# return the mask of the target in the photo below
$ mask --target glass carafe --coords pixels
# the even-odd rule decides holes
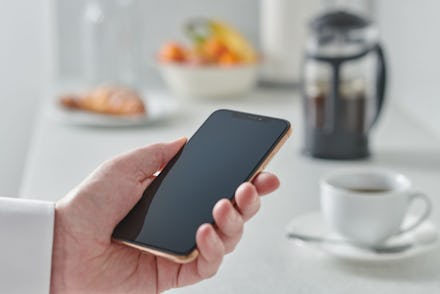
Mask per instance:
[[[311,22],[311,34],[307,45],[303,69],[303,88],[305,119],[305,151],[312,156],[324,158],[343,159],[363,158],[369,156],[368,135],[370,128],[376,120],[380,112],[384,98],[385,80],[385,62],[383,52],[377,38],[377,30],[369,21],[357,15],[343,11],[333,11],[320,16]]]

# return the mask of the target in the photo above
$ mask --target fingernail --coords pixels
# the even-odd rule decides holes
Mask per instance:
[[[251,193],[250,200],[250,204],[253,205],[256,203],[257,199],[259,196],[255,193]]]
[[[228,217],[230,225],[235,225],[239,220],[239,216],[237,212],[233,210],[235,210],[235,208],[233,208],[229,214],[229,217]]]
[[[212,247],[215,247],[217,245],[218,241],[218,239],[214,231],[211,229],[209,233],[208,240],[208,241]]]
[[[186,143],[187,139],[186,137],[181,137],[179,138],[174,140],[173,142],[176,142],[185,141]]]

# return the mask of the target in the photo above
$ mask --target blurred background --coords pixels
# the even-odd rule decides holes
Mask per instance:
[[[151,1],[118,0],[108,1],[86,0],[77,1],[61,0],[38,0],[30,1],[17,0],[0,2],[0,101],[1,105],[0,128],[0,195],[12,196],[18,193],[24,164],[29,151],[28,145],[33,134],[34,124],[41,102],[50,95],[55,84],[81,81],[85,76],[84,64],[93,59],[93,53],[85,53],[94,35],[104,28],[99,24],[114,14],[114,19],[121,27],[128,26],[132,27],[125,43],[130,45],[130,56],[135,56],[134,61],[124,58],[127,48],[119,48],[103,41],[101,50],[112,56],[120,56],[122,66],[129,64],[130,69],[123,78],[138,86],[160,88],[165,86],[155,66],[155,59],[160,46],[169,40],[183,40],[181,25],[189,16],[215,17],[234,25],[263,55],[270,47],[267,30],[273,30],[269,23],[271,18],[268,1],[242,0],[188,0],[184,1],[172,0]],[[286,45],[294,58],[292,67],[299,66],[299,60],[305,46],[306,24],[310,17],[330,6],[345,3],[360,13],[367,15],[377,23],[389,66],[389,87],[387,91],[391,105],[398,105],[406,110],[409,118],[431,130],[433,136],[440,136],[440,102],[438,90],[440,40],[436,31],[440,24],[437,14],[440,9],[440,2],[433,0],[342,1],[290,0],[290,9],[278,27],[286,34],[293,32]],[[300,80],[297,76],[287,74],[282,82],[288,90],[299,91],[293,84]],[[261,86],[267,83],[267,77],[263,71],[259,76]]]

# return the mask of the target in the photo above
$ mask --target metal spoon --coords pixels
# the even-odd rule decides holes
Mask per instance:
[[[290,232],[287,234],[287,238],[292,239],[299,240],[307,243],[324,244],[333,244],[349,246],[353,246],[359,248],[379,254],[393,254],[402,252],[407,250],[411,248],[415,245],[415,242],[409,242],[401,243],[393,245],[386,245],[372,246],[360,243],[354,243],[348,240],[340,239],[333,239],[316,236],[306,235],[298,233]]]

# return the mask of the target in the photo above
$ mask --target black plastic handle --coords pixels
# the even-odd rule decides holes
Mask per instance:
[[[372,124],[373,125],[375,124],[381,112],[383,105],[385,97],[386,84],[387,78],[387,69],[385,59],[384,51],[382,47],[378,44],[375,49],[376,52],[378,57],[378,66],[377,81],[376,86],[377,84],[376,97],[377,101],[376,102],[376,113],[373,121]]]

